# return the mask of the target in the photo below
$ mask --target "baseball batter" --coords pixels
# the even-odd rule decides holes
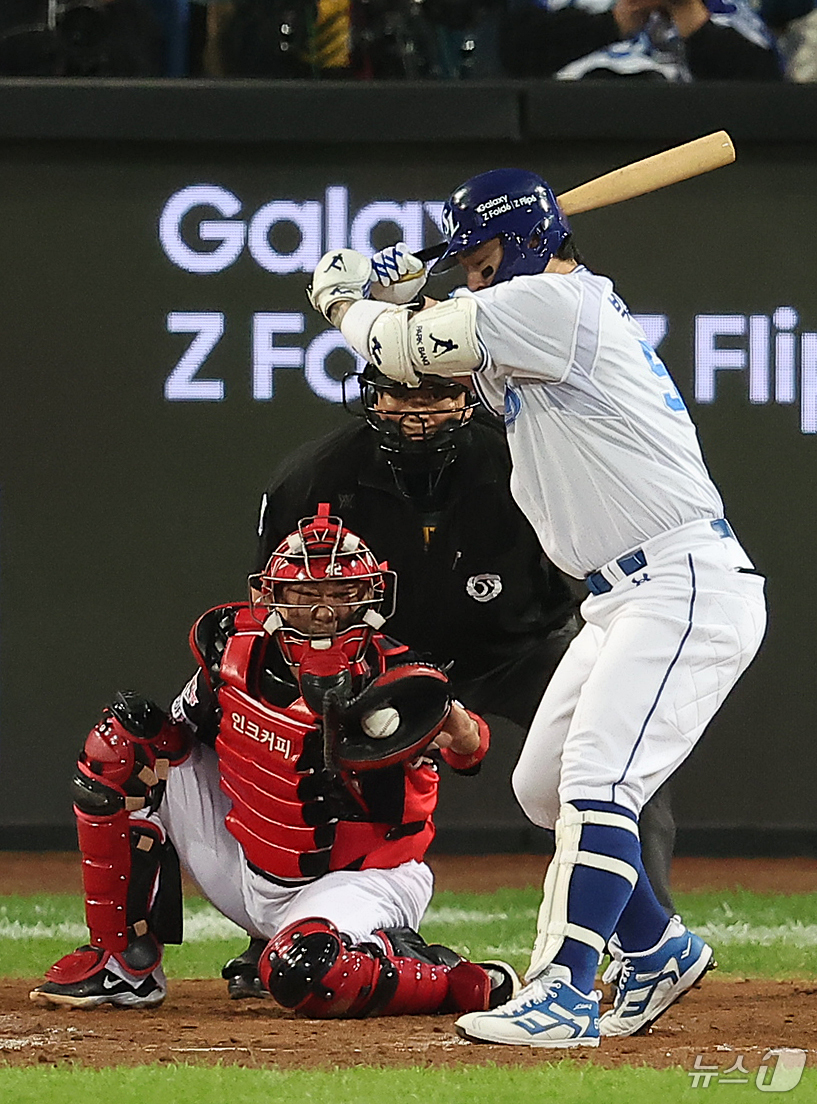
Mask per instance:
[[[512,779],[517,797],[533,822],[556,830],[556,849],[545,879],[537,936],[524,990],[502,1008],[461,1016],[457,1030],[468,1039],[549,1047],[598,1046],[600,1036],[630,1035],[649,1026],[712,965],[713,949],[660,906],[643,871],[637,819],[643,804],[683,761],[761,644],[766,622],[764,584],[725,517],[719,493],[708,474],[688,412],[665,367],[607,278],[587,271],[574,249],[570,229],[549,185],[533,173],[507,169],[480,174],[456,189],[445,206],[443,221],[449,245],[438,265],[460,265],[468,284],[447,301],[401,305],[367,300],[370,262],[350,249],[325,255],[315,271],[309,299],[379,371],[411,386],[427,371],[452,378],[468,374],[485,402],[504,415],[513,465],[511,489],[551,560],[572,576],[585,578],[589,593],[581,608],[586,625],[574,640],[545,691]],[[594,977],[608,942],[621,967],[614,1007],[601,1018]],[[419,293],[424,279],[418,263],[403,262],[404,271]]]

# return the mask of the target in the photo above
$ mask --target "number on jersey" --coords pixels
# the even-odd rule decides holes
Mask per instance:
[[[663,381],[667,382],[669,389],[663,392],[663,399],[669,409],[676,412],[684,411],[686,407],[682,398],[670,376],[667,368],[646,340],[638,340],[650,368],[653,373]]]

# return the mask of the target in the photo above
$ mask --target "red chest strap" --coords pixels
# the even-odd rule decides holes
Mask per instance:
[[[220,676],[228,685],[249,694],[248,680],[253,669],[256,656],[254,655],[268,638],[263,628],[253,616],[250,607],[240,608],[235,618],[234,629],[227,641],[220,665]]]

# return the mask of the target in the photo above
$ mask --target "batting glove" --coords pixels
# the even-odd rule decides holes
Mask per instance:
[[[335,304],[346,302],[350,303],[367,297],[371,275],[371,262],[355,250],[344,248],[324,254],[314,271],[311,285],[307,289],[307,294],[312,306],[331,322],[330,311]]]
[[[424,264],[410,252],[405,242],[401,242],[377,253],[371,259],[372,278],[371,297],[376,300],[399,305],[405,304],[415,300],[428,279]]]

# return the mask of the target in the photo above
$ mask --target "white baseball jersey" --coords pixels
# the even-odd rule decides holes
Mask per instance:
[[[723,518],[723,504],[705,466],[694,426],[668,372],[608,280],[580,266],[569,274],[544,274],[518,277],[473,293],[459,288],[457,295],[473,295],[478,305],[477,331],[490,359],[488,365],[474,374],[474,385],[488,405],[504,415],[513,463],[511,490],[551,559],[571,576],[581,577],[659,534],[696,520]]]

